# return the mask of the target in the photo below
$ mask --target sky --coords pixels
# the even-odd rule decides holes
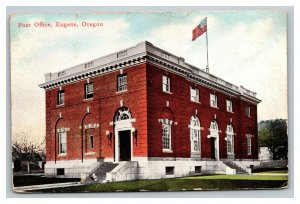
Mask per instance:
[[[185,61],[202,69],[206,67],[206,46],[205,35],[200,36],[196,41],[192,41],[192,30],[200,23],[203,18],[207,17],[208,35],[208,48],[210,73],[215,75],[236,85],[241,85],[257,93],[257,97],[263,101],[258,105],[258,121],[279,118],[287,119],[287,47],[286,16],[285,12],[273,10],[244,11],[218,11],[196,12],[112,13],[51,14],[21,14],[13,16],[10,23],[11,57],[11,94],[12,116],[12,135],[24,132],[42,138],[45,134],[45,99],[44,90],[37,86],[45,81],[44,74],[50,72],[56,72],[135,45],[140,42],[146,40],[159,47],[178,56],[185,57]],[[70,28],[55,27],[56,22],[77,22],[80,27]],[[82,22],[98,22],[103,23],[102,27],[84,27],[80,26]],[[46,22],[52,24],[52,27],[34,27],[34,22]],[[20,24],[31,24],[31,27],[19,27]]]

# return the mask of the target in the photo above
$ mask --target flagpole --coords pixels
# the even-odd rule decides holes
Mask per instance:
[[[206,27],[206,40],[207,54],[207,59],[206,72],[209,73],[209,67],[208,54],[208,30]],[[207,22],[206,25],[207,26],[208,26]]]

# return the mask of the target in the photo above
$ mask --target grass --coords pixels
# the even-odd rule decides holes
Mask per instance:
[[[207,190],[228,190],[251,189],[266,189],[279,188],[286,187],[288,176],[281,176],[239,175],[211,175],[209,176],[200,176],[177,178],[166,179],[146,180],[141,180],[118,182],[109,183],[101,184],[94,184],[82,186],[69,187],[52,189],[40,190],[37,192],[69,193],[67,192],[114,192],[118,191],[131,192],[143,190],[148,191],[171,191],[192,190],[196,189]]]

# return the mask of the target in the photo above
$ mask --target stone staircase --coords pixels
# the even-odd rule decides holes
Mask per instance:
[[[111,172],[118,164],[117,164],[110,162],[104,162],[102,163],[101,163],[99,167],[98,167],[93,171],[91,172],[86,180],[87,183],[98,182],[105,182],[106,180],[106,174],[107,172]],[[98,177],[97,181],[95,181],[92,179],[92,175],[94,172],[97,177]]]
[[[241,167],[234,163],[230,161],[223,161],[224,164],[232,169],[235,169],[236,170],[236,174],[247,174],[249,173],[245,170],[241,168]]]

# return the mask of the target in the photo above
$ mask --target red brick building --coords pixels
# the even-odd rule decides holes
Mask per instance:
[[[223,173],[234,174],[238,170],[237,166],[244,170],[248,171],[250,165],[256,163],[258,156],[257,123],[257,105],[260,101],[253,92],[241,86],[236,86],[185,62],[185,60],[155,46],[148,42],[142,42],[134,46],[120,51],[62,71],[57,73],[47,73],[45,77],[46,81],[39,86],[45,89],[46,115],[46,162],[45,171],[46,175],[60,175],[72,177],[84,177],[105,165],[115,164],[106,173],[105,180],[126,180],[142,178],[160,178],[176,176],[183,176],[198,173]]]

